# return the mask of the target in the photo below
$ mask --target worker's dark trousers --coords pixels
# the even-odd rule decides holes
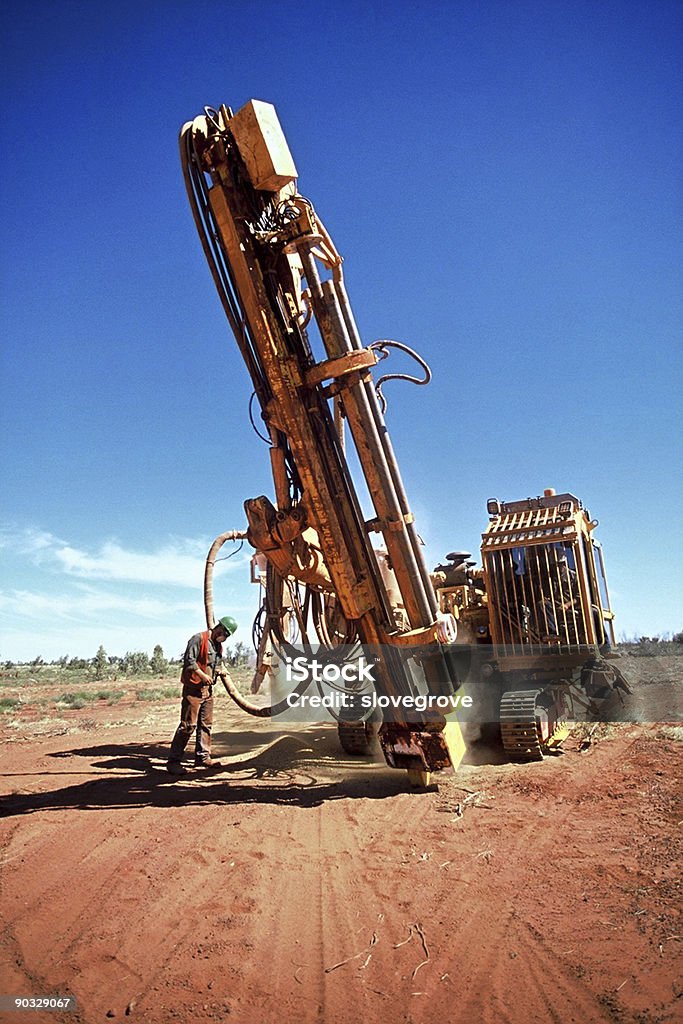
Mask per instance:
[[[172,741],[169,759],[169,763],[180,763],[186,747],[196,729],[195,748],[195,763],[199,764],[208,761],[211,756],[211,731],[213,720],[213,706],[212,687],[207,685],[200,687],[187,683],[182,689],[181,720]]]

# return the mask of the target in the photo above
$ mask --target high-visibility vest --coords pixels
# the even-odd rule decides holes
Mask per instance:
[[[196,660],[199,668],[204,672],[208,672],[209,645],[210,631],[207,630],[201,634],[201,638],[200,649]],[[190,683],[199,686],[203,686],[207,685],[206,681],[194,670],[186,670],[184,667],[181,678],[183,684]],[[216,645],[220,658],[220,645]]]

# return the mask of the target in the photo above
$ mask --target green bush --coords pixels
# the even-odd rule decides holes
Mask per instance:
[[[6,697],[2,697],[0,700],[0,712],[4,713],[13,710],[20,705],[22,702],[20,698]]]
[[[180,692],[179,686],[170,686],[166,687],[143,689],[136,692],[136,699],[142,701],[158,701],[178,697]]]
[[[150,664],[150,668],[153,674],[157,676],[163,676],[168,672],[169,666],[169,662],[164,655],[162,645],[156,645],[154,649]]]
[[[70,709],[80,709],[87,705],[92,699],[90,694],[82,691],[80,692],[70,692],[62,694],[57,699],[56,704],[63,705]]]
[[[110,704],[117,703],[124,695],[124,691],[118,690],[98,690],[94,691],[80,691],[63,693],[55,702],[71,709],[79,709],[100,700],[105,700]]]
[[[150,659],[146,652],[127,652],[123,660],[123,670],[128,675],[135,675],[148,674],[150,670]]]
[[[97,700],[105,700],[110,704],[118,703],[124,697],[124,691],[118,690],[100,690],[95,692],[94,699]]]

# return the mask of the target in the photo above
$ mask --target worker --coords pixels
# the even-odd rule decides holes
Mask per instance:
[[[548,635],[554,639],[563,637],[566,643],[580,643],[577,633],[581,623],[581,609],[576,570],[569,565],[566,547],[557,543],[548,547],[548,569],[551,593],[543,599],[544,614]]]
[[[196,730],[195,747],[195,767],[206,769],[221,767],[211,756],[211,731],[213,719],[213,686],[217,676],[225,674],[221,662],[223,642],[237,630],[237,624],[231,616],[224,616],[211,629],[194,635],[190,638],[185,651],[181,677],[182,687],[181,719],[172,741],[167,767],[168,773],[179,775],[186,773],[182,763],[183,753],[192,735]]]

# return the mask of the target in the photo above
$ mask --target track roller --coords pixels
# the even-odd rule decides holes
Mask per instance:
[[[343,721],[338,721],[338,735],[341,747],[345,753],[358,756],[371,754],[377,732],[377,728],[373,722]]]
[[[510,760],[520,762],[539,761],[543,760],[542,742],[547,737],[548,727],[548,715],[546,709],[537,705],[537,699],[542,690],[524,690],[522,691],[509,691],[503,694],[500,707],[500,724],[503,747]]]

